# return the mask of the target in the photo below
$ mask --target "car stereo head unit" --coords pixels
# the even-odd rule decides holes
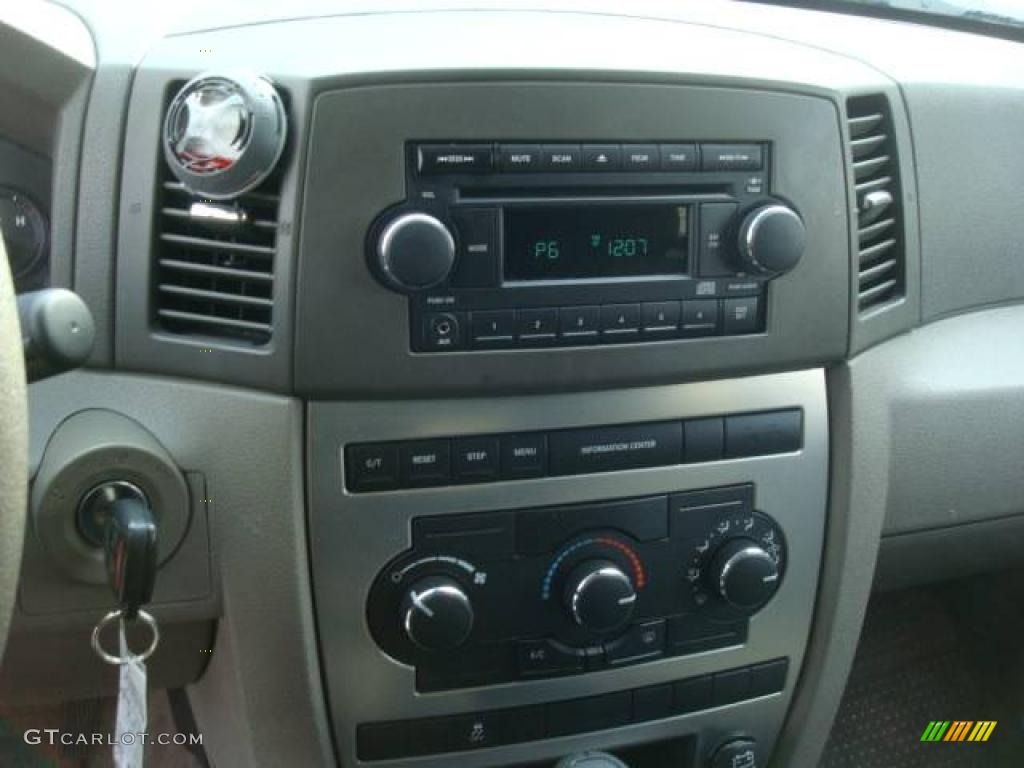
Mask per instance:
[[[408,143],[406,150],[407,201],[379,215],[366,237],[369,268],[383,284],[410,297],[410,343],[414,353],[653,341],[666,339],[759,333],[765,329],[765,290],[770,279],[794,267],[802,255],[806,233],[798,212],[770,194],[771,143],[729,143],[668,141],[645,144],[596,144]]]

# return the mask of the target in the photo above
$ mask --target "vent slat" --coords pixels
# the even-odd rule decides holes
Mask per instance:
[[[886,154],[881,156],[873,157],[863,160],[855,161],[853,165],[855,177],[858,181],[867,177],[873,175],[888,164],[890,159]]]
[[[893,249],[896,245],[895,237],[888,239],[860,250],[859,259],[861,265],[865,265],[875,260],[882,255]]]
[[[243,205],[247,202],[252,202],[278,205],[281,196],[278,193],[266,191],[265,189],[258,190],[245,193],[238,198],[238,202]],[[203,199],[199,196],[195,195],[185,188],[184,184],[175,180],[166,180],[162,183],[162,187],[166,192],[178,193],[199,200]]]
[[[868,225],[858,230],[858,240],[862,245],[893,227],[895,223],[895,219],[891,218],[887,218]]]
[[[206,250],[230,253],[243,254],[268,258],[273,258],[276,250],[271,247],[192,236],[164,232],[160,234],[160,240],[198,250]]]
[[[888,137],[884,133],[882,134],[869,136],[851,141],[851,147],[853,151],[853,155],[855,159],[862,157],[872,152],[885,143]]]
[[[195,221],[194,217],[190,214],[189,209],[169,206],[166,206],[161,209],[161,214],[170,218],[188,221]],[[248,223],[248,226],[269,229],[277,229],[278,223],[271,219],[255,218]],[[222,225],[227,227],[232,225]]]
[[[184,261],[177,259],[158,259],[159,266],[169,269],[183,271],[203,275],[224,277],[256,282],[273,283],[273,275],[267,273],[236,269],[228,267],[221,267],[200,263]]]
[[[855,185],[855,191],[857,195],[859,205],[859,199],[864,195],[874,191],[888,188],[893,185],[893,180],[889,175],[868,180]]]
[[[250,331],[259,331],[268,333],[272,330],[270,323],[262,323],[196,313],[167,309],[158,309],[158,315],[164,318],[192,323],[200,325],[231,329],[238,329]]]
[[[165,169],[160,181],[155,216],[152,320],[165,333],[254,347],[270,343],[274,328],[274,296],[281,176],[273,174],[257,189],[232,199],[215,200],[191,193]]]
[[[878,311],[903,296],[905,273],[902,212],[898,173],[899,168],[888,100],[883,94],[851,98],[847,104],[847,127],[850,146],[850,169],[854,194],[853,209],[857,228],[858,262],[857,299],[859,312]]]
[[[229,293],[167,284],[161,284],[158,290],[165,293],[188,298],[206,300],[212,302],[219,302],[271,309],[274,301],[267,298]]]
[[[861,286],[865,286],[894,270],[898,266],[895,259],[883,261],[860,272],[860,280]]]
[[[858,116],[851,115],[848,120],[849,131],[852,138],[857,138],[872,130],[883,121],[884,117],[882,112],[875,113]]]
[[[858,295],[859,307],[863,309],[877,303],[881,300],[890,298],[895,293],[899,282],[895,279],[889,279],[872,287],[862,290]]]

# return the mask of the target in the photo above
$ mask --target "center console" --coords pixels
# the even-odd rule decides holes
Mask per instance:
[[[342,765],[549,766],[584,749],[602,750],[637,768],[761,765],[774,746],[803,663],[817,586],[825,524],[828,426],[823,365],[845,354],[849,274],[844,175],[836,106],[813,95],[716,87],[566,82],[375,85],[320,93],[312,109],[298,278],[295,384],[311,401],[307,413],[311,560],[321,655],[335,740]],[[324,354],[325,341],[353,354]]]
[[[624,391],[455,400],[317,403],[309,408],[311,537],[318,620],[332,715],[343,761],[387,764],[416,757],[418,765],[452,765],[454,752],[466,766],[549,765],[572,751],[598,747],[619,754],[635,745],[691,738],[697,756],[740,734],[766,758],[799,674],[820,566],[826,492],[827,428],[824,375],[811,371]]]

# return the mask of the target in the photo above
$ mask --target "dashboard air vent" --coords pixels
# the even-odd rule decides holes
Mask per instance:
[[[269,178],[255,190],[230,201],[216,201],[191,194],[182,184],[167,173],[162,182],[159,201],[157,240],[155,247],[155,322],[167,333],[226,339],[252,346],[265,345],[271,340],[273,327],[273,294],[280,183],[278,174]]]
[[[898,158],[888,100],[880,94],[849,99],[847,104],[848,126],[852,158],[852,172],[855,188],[858,265],[858,311],[862,314],[875,310],[903,297],[905,289],[905,257]]]

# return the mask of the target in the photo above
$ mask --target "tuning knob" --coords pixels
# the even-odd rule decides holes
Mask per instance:
[[[192,79],[181,88],[169,106],[164,125],[164,156],[174,175],[193,193],[215,199],[231,198],[253,189],[273,170],[283,151],[287,132],[287,121],[282,99],[267,78],[245,71],[233,70],[225,73],[206,72]]]
[[[455,244],[453,236],[445,225],[433,216],[419,212],[402,214],[387,224],[381,232],[377,243],[376,256],[380,276],[391,287],[400,291],[422,290],[443,282],[451,271],[455,258]]]
[[[603,560],[583,562],[570,573],[566,583],[565,594],[566,607],[575,623],[584,628],[601,633],[613,632],[628,623],[633,613],[637,597],[633,582],[614,562]]]
[[[787,206],[775,203],[762,206],[752,211],[746,216],[739,229],[739,252],[744,265],[753,272],[768,275],[780,274],[793,268],[799,261],[804,251],[806,236],[804,223],[796,212]]]
[[[708,573],[709,586],[731,605],[742,610],[753,611],[765,604],[774,594],[778,587],[779,575],[778,566],[771,556],[752,539],[736,538],[725,542],[718,550],[712,559]]]
[[[474,613],[470,599],[455,580],[442,576],[430,576],[415,582],[404,596],[400,608],[400,621],[409,640],[423,650],[451,650],[457,648],[465,641],[473,627]]]

